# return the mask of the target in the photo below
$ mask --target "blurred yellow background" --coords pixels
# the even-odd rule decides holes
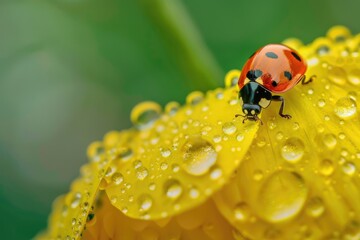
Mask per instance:
[[[183,103],[187,93],[193,90],[206,90],[223,85],[223,77],[226,71],[241,67],[250,54],[262,45],[280,42],[289,37],[296,37],[307,43],[319,36],[323,36],[329,27],[338,24],[346,25],[354,33],[360,32],[360,2],[347,0],[293,1],[278,0],[272,1],[243,1],[229,0],[223,1],[157,0],[55,0],[51,1],[37,0],[22,1],[16,0],[1,0],[0,7],[0,182],[1,239],[29,239],[46,226],[47,218],[54,198],[68,190],[70,182],[78,175],[79,167],[86,162],[85,150],[90,142],[101,138],[106,132],[131,127],[129,117],[131,109],[136,103],[146,100],[156,101],[163,105],[173,100]]]

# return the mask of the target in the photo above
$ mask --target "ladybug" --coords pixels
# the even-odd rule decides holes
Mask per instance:
[[[260,120],[258,116],[262,109],[268,107],[272,101],[280,101],[281,103],[279,115],[290,120],[291,116],[283,113],[284,105],[284,98],[278,95],[274,95],[271,93],[282,93],[288,91],[300,82],[306,84],[312,81],[312,77],[306,81],[305,74],[307,67],[307,65],[303,58],[294,50],[284,45],[278,44],[268,44],[252,54],[243,67],[238,82],[239,90],[239,97],[242,102],[242,110],[245,115],[236,114],[236,117],[241,116],[245,117],[243,121],[248,120],[256,121]]]

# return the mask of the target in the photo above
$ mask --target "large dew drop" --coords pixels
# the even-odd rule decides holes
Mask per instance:
[[[281,149],[281,153],[283,158],[288,161],[294,163],[300,160],[304,154],[304,145],[302,141],[298,138],[291,138],[287,140],[286,140],[282,148]]]
[[[182,168],[188,173],[192,175],[202,175],[208,172],[211,166],[215,164],[217,158],[217,154],[213,146],[209,142],[205,140],[200,137],[193,137],[188,140],[184,145],[182,149],[183,153],[183,163]]]
[[[335,108],[334,110],[337,116],[341,118],[349,118],[355,115],[356,111],[357,111],[356,104],[354,100],[348,97],[343,97],[345,98],[340,98],[336,103]]]
[[[164,188],[165,194],[168,198],[172,199],[176,199],[180,197],[183,191],[183,189],[179,181],[174,179],[170,179],[164,184]]]
[[[152,126],[156,119],[158,119],[161,113],[161,106],[158,104],[154,102],[142,102],[137,105],[132,109],[131,114],[131,120],[135,127],[140,130],[146,129]]]
[[[300,212],[304,205],[307,198],[308,193],[308,189],[304,182],[303,178],[296,173],[283,170],[273,173],[267,180],[266,180],[262,186],[258,195],[257,201],[258,213],[261,217],[270,222],[280,222],[285,221],[294,217]]]

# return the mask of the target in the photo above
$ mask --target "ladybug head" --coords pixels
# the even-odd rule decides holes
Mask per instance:
[[[241,98],[242,104],[242,110],[244,114],[244,120],[251,120],[255,121],[259,120],[258,114],[259,115],[260,113],[262,108],[266,108],[270,103],[272,95],[271,92],[264,88],[263,86],[256,82],[249,82],[240,90],[239,95],[240,100]]]
[[[252,117],[259,114],[261,110],[261,107],[259,105],[255,104],[248,104],[244,103],[242,107],[242,110],[245,115],[249,117]]]

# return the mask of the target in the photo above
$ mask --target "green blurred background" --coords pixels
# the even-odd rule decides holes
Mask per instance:
[[[132,107],[140,101],[152,100],[164,105],[167,101],[175,100],[183,103],[187,93],[196,89],[204,90],[223,85],[223,75],[230,69],[239,68],[253,51],[266,43],[279,42],[289,37],[296,37],[307,43],[325,34],[328,28],[336,24],[346,25],[355,33],[360,32],[360,1],[311,0],[295,1],[276,0],[272,1],[226,1],[164,0],[26,0],[0,0],[0,213],[1,239],[29,239],[45,227],[53,199],[68,190],[70,182],[78,175],[79,167],[87,161],[85,155],[86,147],[91,141],[99,139],[107,132],[114,129],[118,130],[130,127],[129,114]]]

